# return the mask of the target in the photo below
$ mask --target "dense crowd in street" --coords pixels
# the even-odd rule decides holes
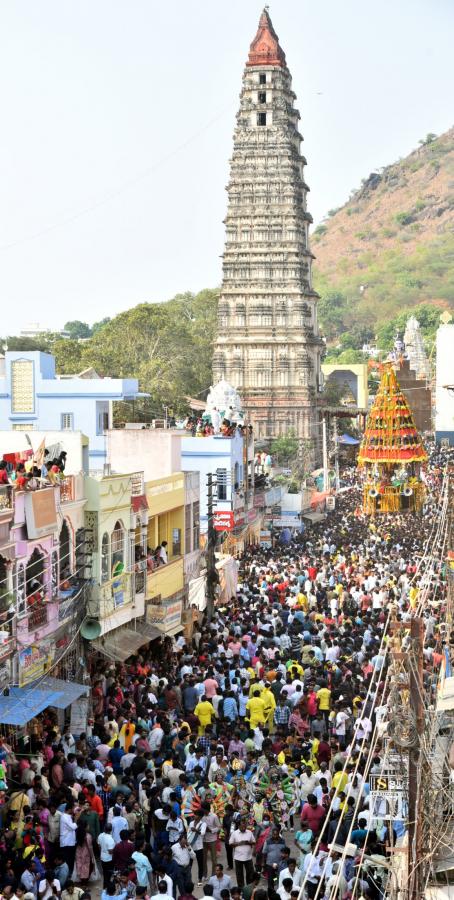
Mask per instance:
[[[392,619],[406,623],[418,607],[424,553],[435,525],[446,452],[433,449],[427,479],[430,489],[422,515],[411,520],[405,515],[367,519],[359,512],[355,470],[343,473],[347,491],[338,497],[336,511],[286,546],[248,549],[241,563],[239,589],[228,608],[218,608],[212,621],[196,625],[190,646],[182,637],[153,644],[126,663],[114,665],[100,656],[92,655],[92,718],[81,736],[59,728],[51,709],[42,715],[39,729],[31,726],[32,755],[20,756],[4,739],[0,747],[0,786],[4,788],[0,813],[0,889],[4,900],[87,900],[101,889],[103,900],[126,898],[232,900],[295,900],[299,898],[381,898],[383,885],[366,860],[386,857],[388,844],[401,838],[406,824],[381,818],[370,804],[370,776],[381,772],[383,749],[376,727],[377,711],[386,698],[388,625]],[[441,629],[445,591],[441,559],[436,566],[424,610],[426,637],[424,660],[426,679],[435,681],[443,658]]]

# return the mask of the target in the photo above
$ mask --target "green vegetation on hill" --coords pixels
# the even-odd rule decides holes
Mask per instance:
[[[320,295],[319,320],[327,342],[327,359],[353,364],[364,360],[361,345],[376,339],[379,349],[390,350],[396,330],[402,331],[411,312],[418,317],[429,352],[442,310],[454,306],[454,128],[439,137],[430,133],[408,157],[368,177],[342,208],[330,210],[327,220],[316,229],[311,241],[317,258],[314,267],[314,284]],[[9,349],[46,350],[55,353],[58,373],[75,374],[92,366],[100,376],[138,377],[140,390],[149,393],[151,398],[136,402],[133,414],[137,420],[161,417],[164,404],[177,414],[187,410],[186,396],[204,396],[212,380],[211,361],[216,328],[218,290],[206,289],[196,294],[182,293],[165,303],[143,303],[111,319],[106,318],[92,326],[78,320],[65,323],[71,339],[45,334],[36,339],[8,337]],[[131,409],[119,410],[120,419],[131,416]]]
[[[320,295],[319,318],[329,344],[344,343],[340,351],[360,347],[363,341],[377,335],[381,346],[386,336],[386,349],[389,345],[391,323],[403,324],[408,315],[429,306],[433,309],[436,322],[425,323],[426,336],[430,337],[444,308],[454,307],[454,128],[439,137],[429,134],[409,156],[382,170],[371,174],[343,207],[333,210],[312,236],[312,247],[317,258],[314,264],[314,283]]]

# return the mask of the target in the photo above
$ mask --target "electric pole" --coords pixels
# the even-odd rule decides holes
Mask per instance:
[[[214,615],[215,603],[215,587],[219,582],[219,578],[216,566],[215,550],[216,546],[217,536],[214,526],[213,517],[213,476],[210,472],[207,477],[207,502],[208,524],[207,540],[206,559],[206,614],[208,623],[210,623]]]
[[[410,625],[411,648],[409,656],[410,666],[409,678],[410,696],[410,706],[414,716],[418,738],[416,746],[409,748],[408,772],[408,900],[419,900],[423,895],[421,862],[423,857],[422,850],[422,812],[421,801],[423,790],[421,739],[424,729],[423,680],[424,621],[418,617],[412,617]]]
[[[322,420],[322,431],[323,453],[323,491],[327,491],[329,486],[328,481],[328,454],[327,431],[327,427],[326,416],[323,415]]]
[[[339,449],[338,436],[337,417],[334,415],[333,424],[334,453],[335,465],[335,486],[336,494],[339,490],[340,485],[339,468]]]

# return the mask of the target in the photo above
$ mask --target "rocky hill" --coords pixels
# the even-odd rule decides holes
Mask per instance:
[[[403,311],[428,302],[441,308],[454,307],[454,127],[441,136],[428,135],[419,148],[397,162],[369,175],[344,206],[331,212],[312,234],[312,248],[315,255],[314,274],[315,285],[322,297],[335,291],[343,295],[344,312],[338,334],[354,325],[369,326],[374,330]],[[322,301],[320,312],[322,323],[324,316]]]

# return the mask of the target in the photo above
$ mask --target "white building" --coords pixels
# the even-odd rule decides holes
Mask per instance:
[[[454,323],[440,324],[437,331],[436,340],[436,439],[437,443],[448,441],[450,446],[454,446]]]

